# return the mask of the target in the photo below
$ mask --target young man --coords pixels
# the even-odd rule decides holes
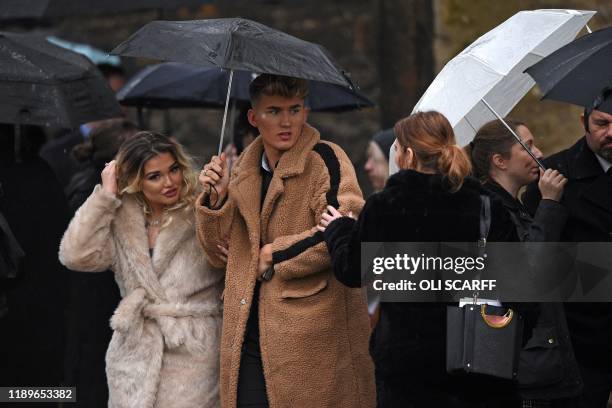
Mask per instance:
[[[197,203],[197,232],[205,253],[213,265],[222,266],[227,261],[221,357],[221,398],[223,407],[371,407],[375,405],[374,372],[367,348],[369,332],[367,312],[360,290],[348,289],[334,279],[326,244],[316,226],[327,205],[339,206],[342,213],[358,213],[364,203],[351,162],[341,148],[331,143],[321,141],[318,131],[306,123],[308,112],[304,105],[307,89],[307,81],[294,78],[262,74],[249,85],[252,107],[248,112],[249,122],[259,130],[260,136],[246,149],[233,168],[231,178],[223,154],[205,165],[200,177],[204,190]],[[229,253],[223,250],[228,242]]]
[[[562,234],[562,240],[572,242],[612,242],[612,90],[606,89],[594,100],[593,104],[585,109],[581,121],[585,129],[585,136],[578,140],[572,147],[555,154],[544,161],[546,166],[558,170],[565,175],[568,179],[561,202],[569,211],[568,219]],[[570,335],[584,384],[584,388],[578,404],[579,408],[606,408],[612,387],[612,303],[567,303],[565,307]],[[536,185],[530,185],[524,197],[524,202],[529,209],[534,210],[541,199]]]

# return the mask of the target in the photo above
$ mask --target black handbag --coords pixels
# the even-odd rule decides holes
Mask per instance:
[[[468,304],[462,307],[454,306],[447,306],[447,331],[446,364],[447,372],[453,374],[482,374],[507,379],[515,379],[518,371],[518,362],[522,336],[523,324],[522,317],[511,309],[483,304],[477,305],[477,293],[474,293],[474,304]],[[486,240],[490,226],[490,200],[488,196],[481,195],[481,206],[479,251],[483,254],[486,246]]]

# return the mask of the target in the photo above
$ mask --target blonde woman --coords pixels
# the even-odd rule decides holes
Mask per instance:
[[[196,191],[196,181],[187,157],[179,144],[164,136],[150,132],[140,132],[122,145],[116,159],[107,164],[102,173],[102,185],[96,186],[92,194],[76,213],[60,244],[60,261],[73,270],[96,272],[109,268],[113,270],[123,298],[110,321],[114,332],[106,357],[106,368],[109,387],[109,407],[218,407],[219,339],[221,320],[219,295],[222,289],[222,272],[208,266],[195,236],[193,203]]]

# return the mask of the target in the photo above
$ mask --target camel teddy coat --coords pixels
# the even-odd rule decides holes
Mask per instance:
[[[260,212],[262,145],[261,135],[252,143],[235,164],[230,180],[228,198],[221,208],[214,210],[204,205],[205,193],[197,200],[197,233],[210,262],[218,267],[223,264],[216,247],[224,237],[229,237],[229,253],[226,271],[221,356],[220,394],[223,407],[235,407],[242,346],[256,281],[260,246],[271,242],[275,273],[271,280],[262,283],[259,298],[259,313],[260,347],[268,400],[271,408],[302,407],[373,407],[375,403],[374,371],[368,351],[369,326],[366,307],[360,290],[345,287],[334,278],[326,245],[316,226],[328,203],[340,207],[340,211],[358,213],[364,203],[352,164],[342,149],[332,143],[321,142],[318,131],[306,124],[294,147],[282,155],[275,170]]]
[[[106,369],[109,386],[109,408],[157,407],[190,408],[218,407],[219,340],[221,321],[220,297],[223,275],[222,271],[209,266],[196,239],[193,209],[175,211],[169,224],[161,228],[151,257],[143,210],[132,195],[126,195],[119,199],[107,193],[98,184],[92,194],[76,213],[61,242],[59,255],[62,263],[72,270],[98,272],[109,268],[113,270],[123,298],[110,321],[114,332],[106,356]]]

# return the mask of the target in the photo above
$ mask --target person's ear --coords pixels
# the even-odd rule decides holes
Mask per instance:
[[[507,170],[507,161],[503,158],[501,154],[497,153],[491,156],[491,163],[494,168],[501,170]]]
[[[249,122],[252,126],[257,128],[256,116],[254,111],[253,109],[249,109],[247,112],[247,118]]]
[[[414,154],[413,150],[410,147],[404,148],[400,146],[400,149],[404,149],[400,157],[401,161],[401,162],[399,167],[403,169],[411,169],[413,168]]]

